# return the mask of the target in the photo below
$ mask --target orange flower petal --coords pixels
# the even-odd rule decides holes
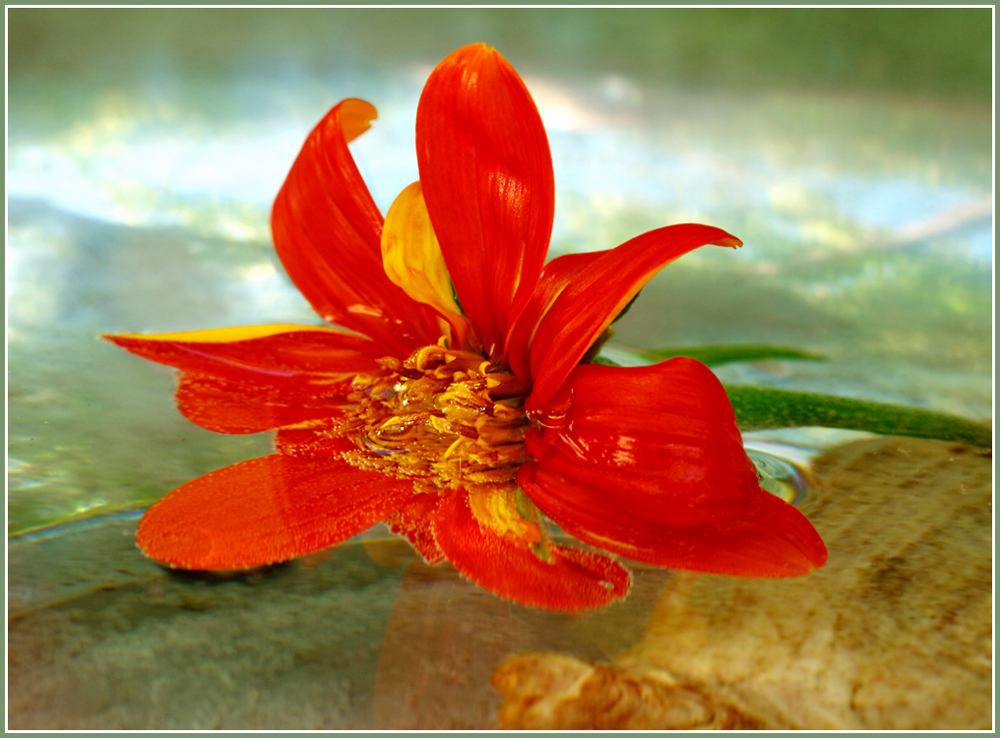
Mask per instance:
[[[189,421],[214,432],[233,434],[255,433],[341,415],[343,405],[348,403],[346,396],[351,390],[349,378],[337,383],[318,385],[300,381],[275,379],[270,381],[233,379],[192,372],[182,372],[176,393],[177,408]]]
[[[527,411],[537,410],[549,400],[594,342],[650,279],[662,268],[682,255],[703,245],[713,244],[736,247],[742,242],[721,229],[695,224],[681,224],[662,228],[645,233],[594,259],[584,268],[569,276],[569,282],[539,319],[530,350],[530,369],[534,385],[532,393],[524,406]]]
[[[458,492],[443,499],[432,522],[435,540],[449,561],[470,580],[494,594],[519,603],[551,610],[568,611],[592,609],[604,606],[624,596],[630,585],[630,577],[627,571],[611,559],[591,552],[550,544],[548,561],[543,561],[526,545],[498,535],[490,527],[479,524],[470,507],[467,493]]]
[[[326,381],[339,376],[374,370],[378,367],[375,360],[385,354],[383,349],[364,337],[329,328],[282,324],[253,326],[158,334],[133,334],[103,335],[105,339],[141,357],[187,371],[245,380],[257,378],[262,380],[299,378]]]
[[[542,122],[529,93],[515,70],[498,52],[479,43],[452,52],[431,74],[422,93],[417,112],[417,157],[424,196],[457,296],[483,347],[495,361],[502,357],[509,324],[537,283],[548,247],[554,212],[554,185],[550,152]]]
[[[435,343],[441,333],[434,310],[415,301],[386,277],[382,264],[380,240],[383,220],[348,150],[347,143],[369,127],[369,121],[377,116],[375,108],[363,100],[347,99],[332,108],[309,135],[275,201],[271,221],[276,250],[288,274],[319,315],[326,320],[369,336],[389,353],[402,358],[419,346]]]
[[[245,461],[207,474],[172,491],[148,510],[138,526],[137,544],[148,557],[173,567],[196,570],[240,569],[272,564],[327,548],[369,528],[413,495],[412,484],[377,473],[363,471],[334,460],[312,461],[297,460],[278,454]]]
[[[316,420],[310,420],[298,423],[295,427],[280,427],[275,434],[275,450],[284,455],[306,459],[339,458],[341,454],[348,451],[357,450],[358,446],[351,440],[341,435],[341,415],[339,411]]]
[[[212,431],[237,434],[254,433],[340,414],[339,406],[345,404],[351,380],[356,373],[378,369],[375,359],[385,353],[369,339],[333,329],[293,325],[269,325],[162,334],[128,334],[103,337],[119,346],[144,358],[182,369],[176,397],[179,410],[191,421]]]
[[[385,522],[394,533],[406,537],[414,548],[428,564],[433,565],[443,561],[445,557],[434,538],[431,522],[442,498],[433,494],[417,494],[386,518]]]
[[[798,510],[759,487],[754,466],[744,452],[732,409],[721,384],[705,366],[691,359],[679,358],[651,367],[625,369],[586,364],[576,368],[546,410],[540,426],[528,432],[525,445],[535,460],[521,467],[517,481],[535,504],[564,530],[583,541],[630,558],[665,567],[751,577],[801,576],[826,563],[827,551],[815,529]]]

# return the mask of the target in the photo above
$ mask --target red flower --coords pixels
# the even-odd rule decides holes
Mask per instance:
[[[273,206],[272,225],[276,249],[292,280],[322,318],[343,328],[272,325],[169,334],[108,336],[109,340],[143,357],[181,369],[177,403],[186,418],[215,432],[250,433],[276,429],[276,453],[217,470],[178,488],[150,508],[139,525],[137,541],[148,557],[186,569],[230,569],[272,564],[334,545],[383,520],[431,563],[447,559],[471,580],[503,598],[550,609],[573,610],[600,607],[626,594],[629,572],[607,556],[553,543],[545,533],[539,510],[577,539],[615,554],[664,567],[751,577],[800,576],[825,563],[828,552],[812,525],[795,508],[760,488],[722,385],[704,365],[683,357],[642,369],[580,363],[616,317],[660,268],[704,243],[737,247],[741,242],[719,228],[687,224],[655,229],[611,250],[545,260],[553,220],[554,184],[546,135],[532,99],[513,67],[495,51],[479,43],[456,51],[433,71],[419,101],[416,132],[420,180],[402,191],[383,221],[346,147],[377,115],[371,104],[351,98],[334,107],[310,134]]]

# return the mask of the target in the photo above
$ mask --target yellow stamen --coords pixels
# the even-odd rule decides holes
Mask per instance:
[[[404,361],[390,357],[379,360],[384,373],[356,377],[351,399],[358,404],[346,422],[347,434],[355,440],[359,450],[346,453],[344,459],[357,466],[398,476],[426,479],[437,489],[462,488],[471,491],[477,486],[514,486],[517,470],[527,459],[522,438],[527,424],[522,408],[527,391],[514,375],[504,368],[492,364],[479,354],[449,349],[444,341],[420,348]]]

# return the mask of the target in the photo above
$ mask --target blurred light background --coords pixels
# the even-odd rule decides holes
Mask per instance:
[[[413,129],[420,88],[432,67],[455,48],[480,40],[497,47],[525,77],[548,127],[557,183],[557,213],[551,253],[609,248],[652,227],[695,220],[726,228],[746,241],[743,250],[703,249],[673,264],[650,284],[618,332],[619,341],[645,347],[727,343],[778,343],[821,353],[827,362],[758,362],[719,370],[723,379],[893,401],[989,420],[992,412],[992,12],[989,8],[772,9],[9,9],[8,13],[8,380],[9,530],[13,532],[151,501],[172,487],[213,468],[268,451],[267,436],[219,437],[188,424],[172,408],[172,374],[96,340],[98,331],[181,330],[239,324],[316,321],[271,254],[269,206],[308,131],[328,108],[344,97],[364,97],[381,111],[374,128],[351,147],[382,212],[416,175]]]

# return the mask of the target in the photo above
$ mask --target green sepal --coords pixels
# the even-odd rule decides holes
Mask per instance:
[[[726,385],[725,389],[733,406],[740,429],[744,431],[779,428],[813,426],[867,431],[881,434],[923,437],[963,443],[981,447],[992,447],[992,429],[985,425],[956,416],[886,403],[854,399],[831,395],[743,385]]]

